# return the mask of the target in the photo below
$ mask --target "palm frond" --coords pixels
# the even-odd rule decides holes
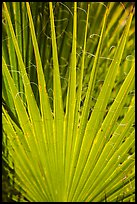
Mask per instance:
[[[2,95],[3,99],[2,112],[3,136],[2,142],[3,174],[3,187],[5,182],[4,177],[7,173],[11,190],[7,194],[9,199],[16,201],[39,202],[43,201],[50,202],[75,202],[126,202],[135,200],[135,135],[134,125],[135,115],[134,106],[135,102],[134,91],[134,77],[135,73],[134,62],[134,32],[135,26],[134,5],[127,2],[92,2],[88,3],[82,2],[53,2],[8,2],[4,2],[2,10],[2,47],[3,51],[2,62]]]

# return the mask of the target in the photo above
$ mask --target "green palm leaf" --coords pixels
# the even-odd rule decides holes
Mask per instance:
[[[134,113],[134,71],[134,5],[130,3],[117,3],[113,2],[103,3],[68,2],[64,3],[41,2],[37,3],[33,2],[8,2],[3,4],[2,12],[3,18],[3,36],[2,47],[3,51],[2,62],[2,95],[3,99],[2,112],[3,136],[2,143],[3,175],[3,201],[5,201],[4,192],[6,192],[8,201],[47,202],[75,202],[121,202],[134,201],[135,193],[135,173],[134,169],[135,163]],[[4,186],[7,182],[6,175],[9,179],[8,193]]]

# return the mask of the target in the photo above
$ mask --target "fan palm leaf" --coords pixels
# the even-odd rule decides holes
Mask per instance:
[[[3,101],[2,112],[3,134],[3,157],[4,167],[10,179],[10,184],[14,192],[7,193],[15,201],[22,201],[73,202],[97,202],[107,201],[112,202],[125,201],[134,201],[135,191],[135,177],[134,166],[135,162],[134,113],[134,34],[134,5],[113,2],[101,3],[70,2],[64,3],[26,2],[3,2],[3,36],[2,47],[3,51],[2,62],[2,93]]]

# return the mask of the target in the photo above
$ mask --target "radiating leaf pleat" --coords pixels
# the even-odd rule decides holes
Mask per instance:
[[[51,31],[52,46],[53,60],[53,92],[54,110],[54,115],[53,132],[55,140],[56,146],[55,152],[56,154],[56,168],[56,172],[58,175],[56,186],[57,190],[57,195],[59,201],[64,200],[64,194],[63,196],[64,186],[64,181],[63,156],[63,133],[64,115],[63,110],[62,95],[60,77],[59,68],[58,55],[56,39],[55,27],[53,11],[52,4],[52,2],[49,3],[50,13]],[[60,186],[58,186],[58,183],[60,183]]]

